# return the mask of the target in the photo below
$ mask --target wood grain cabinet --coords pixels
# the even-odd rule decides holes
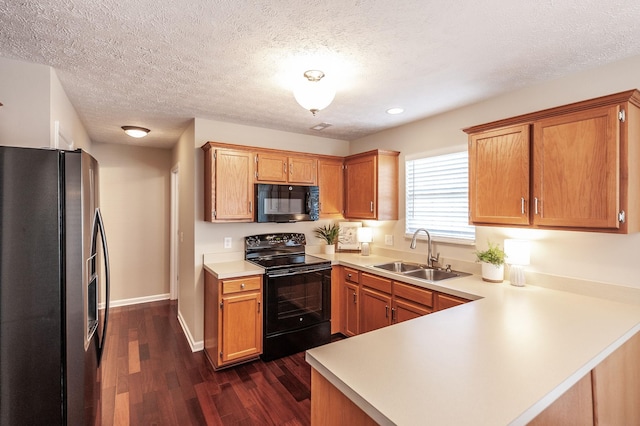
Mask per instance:
[[[342,159],[318,159],[318,185],[320,189],[320,218],[342,218],[344,213],[344,172],[343,174],[344,165]]]
[[[398,323],[426,315],[433,312],[433,292],[427,289],[420,288],[415,286],[393,281],[393,288],[392,313],[392,324]]]
[[[436,311],[438,311],[454,307],[465,303],[470,302],[470,300],[451,295],[447,294],[439,293],[435,293],[434,307]]]
[[[378,150],[374,150],[350,156],[345,159],[345,217],[355,219],[382,220],[398,220],[398,160],[399,152]]]
[[[474,224],[527,226],[538,228],[627,233],[640,231],[640,155],[640,92],[633,90],[473,127],[465,130],[469,135],[470,221]]]
[[[341,292],[341,332],[346,336],[353,336],[359,333],[358,325],[359,307],[359,291],[360,271],[351,268],[342,267]]]
[[[469,138],[469,196],[470,219],[473,223],[499,224],[506,225],[526,225],[530,223],[528,206],[530,194],[529,169],[530,147],[529,125],[520,125],[472,134]]]
[[[392,291],[392,280],[366,273],[361,273],[360,304],[360,311],[359,332],[364,333],[391,325]]]
[[[256,155],[256,182],[291,183],[309,185],[315,185],[317,181],[317,160],[311,157],[293,156],[284,153],[272,152],[261,152]]]
[[[204,220],[211,222],[253,222],[253,198],[254,194],[253,179],[253,153],[249,151],[216,147],[208,142],[202,147],[205,158],[204,182],[205,192],[205,205]]]
[[[214,369],[225,367],[257,358],[262,352],[262,277],[258,275],[226,279],[219,279],[208,271],[205,273],[204,328],[204,340],[205,352]]]

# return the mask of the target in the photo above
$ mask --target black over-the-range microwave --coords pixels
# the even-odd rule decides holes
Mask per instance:
[[[281,222],[314,221],[319,219],[319,186],[282,185],[272,184],[255,184],[256,204],[256,222]]]

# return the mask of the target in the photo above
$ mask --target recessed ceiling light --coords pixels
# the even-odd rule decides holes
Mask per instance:
[[[123,129],[126,134],[132,137],[137,138],[141,138],[146,136],[150,131],[150,130],[142,127],[134,126],[122,126],[121,128]]]
[[[386,112],[391,115],[395,115],[400,114],[404,112],[404,110],[403,108],[395,107],[387,110]]]

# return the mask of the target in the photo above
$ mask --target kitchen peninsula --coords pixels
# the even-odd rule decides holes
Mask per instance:
[[[640,306],[616,302],[533,286],[519,288],[507,284],[487,284],[475,275],[422,286],[476,301],[310,350],[305,357],[312,367],[312,420],[314,424],[330,424],[345,421],[367,424],[373,420],[380,424],[412,425],[417,424],[495,425],[528,423],[567,392],[581,408],[570,412],[573,420],[578,414],[586,414],[585,420],[593,420],[591,393],[592,382],[600,416],[619,415],[626,420],[639,417],[637,401],[640,396],[640,367],[637,354],[640,349]],[[382,258],[343,254],[334,256],[334,263],[395,279],[399,276],[369,267]],[[631,379],[621,395],[615,386],[608,388],[612,367]]]

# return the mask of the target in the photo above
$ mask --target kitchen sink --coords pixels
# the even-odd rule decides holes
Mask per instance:
[[[434,282],[463,276],[467,276],[471,274],[461,272],[448,270],[429,268],[425,265],[415,263],[399,261],[395,261],[382,264],[373,265],[374,268],[382,269],[394,273],[405,276],[424,280]]]
[[[442,270],[436,269],[421,269],[417,270],[411,271],[404,273],[405,276],[409,276],[415,278],[424,279],[430,281],[439,281],[457,277],[469,274],[459,272]]]
[[[374,267],[386,270],[392,272],[401,273],[405,273],[411,271],[420,270],[425,267],[424,265],[399,261],[385,263],[383,264],[373,265]]]

